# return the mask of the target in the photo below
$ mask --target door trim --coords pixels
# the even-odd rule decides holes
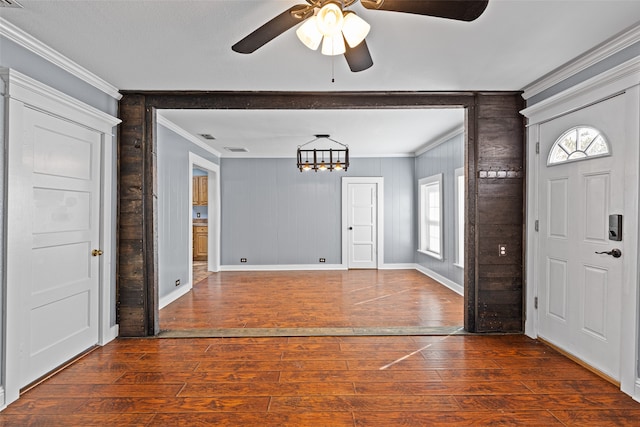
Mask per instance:
[[[376,249],[377,253],[376,262],[376,268],[379,269],[383,267],[384,263],[384,177],[342,177],[342,203],[341,207],[342,213],[341,232],[342,240],[342,267],[348,270],[348,250],[349,240],[346,227],[348,222],[348,193],[347,189],[349,184],[375,184],[377,191],[376,203],[377,205],[376,221],[377,235]]]
[[[526,311],[525,334],[533,338],[537,338],[538,328],[538,314],[534,307],[539,278],[537,272],[541,261],[538,256],[539,238],[535,231],[535,222],[538,218],[539,179],[538,168],[542,163],[542,154],[535,153],[536,145],[539,141],[539,128],[542,123],[581,109],[619,94],[627,99],[625,112],[627,122],[625,131],[627,135],[625,161],[626,176],[624,193],[625,233],[622,250],[628,254],[636,254],[638,246],[638,198],[640,191],[637,180],[631,172],[640,170],[640,150],[636,143],[640,138],[638,123],[640,115],[640,58],[635,58],[521,111],[529,120],[527,148],[527,168],[529,175],[527,182],[527,215],[526,298]],[[637,285],[640,278],[637,260],[630,259],[624,264],[623,277],[623,286],[621,336],[634,338],[621,340],[620,381],[622,391],[640,402],[640,383],[637,370],[639,358],[640,330],[638,325],[640,305],[638,301],[639,295]]]
[[[208,257],[207,255],[208,270],[214,272],[219,272],[221,263],[220,248],[221,248],[220,241],[221,229],[220,218],[221,214],[220,191],[220,166],[194,153],[189,152],[189,179],[188,184],[189,188],[188,223],[188,254],[189,282],[190,290],[193,286],[193,250],[192,246],[193,236],[193,220],[192,216],[193,194],[193,168],[195,167],[208,171]],[[213,253],[215,256],[209,256]]]
[[[23,256],[25,245],[21,225],[26,200],[21,189],[12,185],[15,175],[20,172],[23,131],[23,113],[25,108],[32,108],[65,120],[71,121],[101,133],[101,192],[99,233],[101,247],[106,256],[100,257],[98,344],[104,345],[118,336],[118,327],[113,311],[115,307],[115,277],[113,270],[117,261],[113,236],[115,213],[113,202],[113,149],[114,145],[113,128],[120,123],[118,119],[11,69],[0,68],[0,78],[4,84],[4,88],[0,87],[0,93],[7,99],[5,115],[8,119],[5,145],[8,154],[4,160],[7,180],[5,184],[6,194],[5,223],[4,234],[6,244],[3,309],[5,313],[2,343],[3,356],[1,369],[4,380],[4,399],[0,396],[0,409],[18,399],[21,386],[19,377],[20,353],[19,349],[22,299],[14,278],[16,270],[30,267],[24,265]]]

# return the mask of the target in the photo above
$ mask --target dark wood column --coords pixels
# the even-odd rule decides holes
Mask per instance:
[[[147,107],[144,95],[125,95],[121,100],[119,106],[119,115],[122,120],[120,127],[118,147],[118,264],[117,268],[118,316],[120,336],[135,337],[154,335],[159,332],[157,309],[157,248],[156,215],[157,209],[156,184],[155,139],[152,132],[155,115],[153,109]]]
[[[525,199],[524,194],[525,173],[524,168],[524,118],[518,113],[524,106],[521,95],[485,94],[476,94],[476,141],[475,154],[476,218],[475,239],[477,244],[475,259],[475,292],[476,304],[474,325],[468,329],[477,332],[521,332],[524,327],[523,309],[524,305],[523,292],[524,270],[523,264]],[[506,253],[500,256],[499,245],[506,245]]]
[[[465,270],[465,329],[470,332],[523,332],[524,166],[524,119],[518,112],[524,107],[520,93],[508,92],[479,93],[475,92],[430,93],[424,92],[333,92],[309,93],[287,92],[135,92],[126,92],[120,103],[120,117],[123,121],[120,128],[118,158],[119,163],[118,280],[118,316],[121,336],[150,336],[159,333],[157,257],[157,196],[155,123],[156,109],[335,109],[462,108],[466,109],[466,168],[467,184]],[[506,254],[499,257],[498,248],[500,244],[506,245]]]

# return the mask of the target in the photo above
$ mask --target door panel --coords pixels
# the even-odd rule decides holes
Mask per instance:
[[[540,125],[540,236],[541,282],[539,286],[539,336],[549,341],[586,362],[614,379],[620,379],[620,338],[622,298],[622,276],[625,259],[595,253],[623,247],[621,243],[608,240],[608,218],[610,214],[623,214],[624,158],[625,137],[623,115],[613,113],[624,110],[623,97],[618,96],[550,121]],[[587,125],[597,129],[609,140],[612,155],[547,166],[546,157],[557,138],[571,127]]]
[[[21,335],[20,382],[25,386],[98,342],[99,260],[91,251],[99,248],[100,168],[101,134],[76,124],[30,109],[25,109],[25,141],[23,159],[26,187],[31,189],[31,199],[30,250],[26,255],[32,268],[23,273],[22,300],[25,308]]]
[[[348,216],[349,242],[348,246],[349,250],[348,263],[348,268],[377,268],[377,184],[373,183],[350,183],[348,186]]]

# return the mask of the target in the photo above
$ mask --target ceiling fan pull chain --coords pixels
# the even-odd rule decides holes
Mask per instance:
[[[331,81],[333,83],[335,83],[335,56],[331,56],[331,72],[332,76]]]

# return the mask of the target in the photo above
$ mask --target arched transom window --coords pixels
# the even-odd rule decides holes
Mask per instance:
[[[574,161],[585,160],[590,158],[606,156],[610,155],[610,148],[609,144],[602,133],[598,130],[592,127],[584,126],[579,126],[570,129],[561,135],[553,145],[550,151],[547,162],[548,166]]]

